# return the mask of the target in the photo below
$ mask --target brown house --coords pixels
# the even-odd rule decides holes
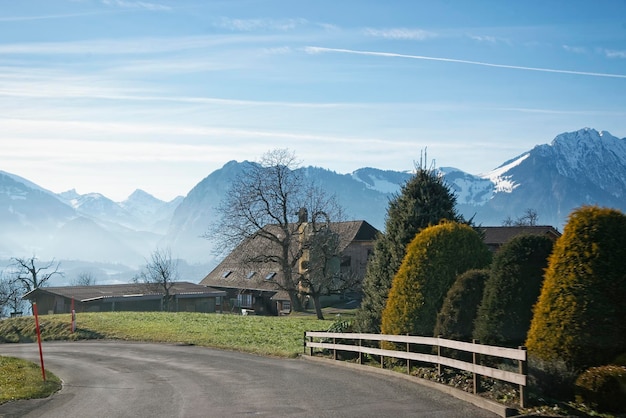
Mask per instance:
[[[520,235],[541,235],[546,236],[555,242],[562,234],[552,226],[492,226],[490,227],[480,227],[484,234],[484,242],[492,252],[496,252],[502,245],[509,241],[514,237]]]
[[[141,283],[137,284],[125,284],[82,286],[48,287],[37,288],[23,296],[22,298],[37,303],[39,314],[47,314],[70,313],[73,299],[75,312],[124,311],[158,311],[162,310],[164,292],[154,285]],[[170,309],[174,311],[201,312],[220,312],[222,308],[222,299],[227,294],[223,291],[187,282],[175,282],[170,289],[170,294],[172,298]]]
[[[258,314],[276,315],[291,312],[291,303],[288,293],[281,290],[277,283],[281,283],[282,273],[279,264],[270,262],[262,263],[250,263],[251,255],[270,255],[276,251],[275,247],[268,246],[268,239],[248,238],[237,247],[213,270],[202,280],[200,284],[227,292],[228,296],[223,303],[224,311],[248,313],[248,309]],[[365,221],[350,221],[346,222],[329,223],[330,229],[338,233],[340,238],[339,251],[341,255],[340,266],[341,271],[353,275],[358,281],[364,278],[367,260],[372,250],[378,230]],[[299,233],[295,233],[292,246],[295,251],[298,247]],[[296,270],[304,265],[302,260]]]

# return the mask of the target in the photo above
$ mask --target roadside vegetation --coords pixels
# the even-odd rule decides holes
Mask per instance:
[[[46,381],[44,382],[42,378],[41,368],[32,362],[12,357],[4,357],[0,356],[0,404],[17,399],[22,399],[43,398],[49,396],[57,391],[61,388],[61,383],[60,379],[46,369]]]

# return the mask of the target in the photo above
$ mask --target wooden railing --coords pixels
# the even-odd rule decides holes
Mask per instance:
[[[525,347],[520,347],[516,349],[449,340],[438,337],[429,337],[375,334],[349,333],[315,332],[309,331],[304,334],[304,351],[310,355],[314,356],[314,349],[331,350],[336,361],[338,351],[358,353],[359,364],[363,364],[363,354],[380,356],[381,367],[384,367],[384,357],[407,360],[407,373],[410,373],[410,361],[416,361],[436,364],[439,375],[441,373],[441,366],[445,366],[473,373],[473,388],[475,395],[478,391],[480,377],[483,376],[511,383],[519,386],[520,407],[525,408],[527,404],[527,352]],[[481,365],[481,355],[503,359],[509,359],[517,362],[517,372]],[[406,344],[406,351],[373,347],[369,344],[363,345],[367,341],[374,341]],[[444,356],[442,348],[470,353],[472,357],[472,363]],[[436,355],[411,351],[417,345],[433,347],[430,351]]]

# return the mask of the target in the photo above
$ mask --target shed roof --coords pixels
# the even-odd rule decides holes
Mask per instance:
[[[123,284],[80,286],[46,287],[37,288],[24,295],[23,299],[33,300],[37,294],[44,293],[56,295],[82,302],[87,302],[111,298],[126,298],[135,297],[158,296],[163,294],[163,291],[153,284],[139,283]],[[170,290],[170,294],[182,297],[211,297],[224,296],[226,292],[189,282],[174,282]]]

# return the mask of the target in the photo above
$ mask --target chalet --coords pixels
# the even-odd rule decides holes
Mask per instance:
[[[255,255],[269,256],[277,251],[276,247],[272,247],[267,239],[251,237],[246,239],[238,246],[213,270],[199,283],[228,293],[223,303],[223,311],[240,312],[245,313],[249,310],[258,314],[273,315],[288,313],[291,309],[289,294],[276,284],[281,282],[283,275],[279,265],[273,262],[253,263],[249,261]],[[374,243],[378,230],[365,221],[356,221],[329,223],[330,229],[338,234],[340,243],[338,249],[341,256],[339,263],[342,272],[349,272],[361,282],[365,274],[366,264]],[[293,247],[295,251],[299,244],[299,238],[306,232],[302,228],[312,224],[301,223],[299,232],[294,233]],[[307,262],[302,256],[294,273],[301,272]]]
[[[555,242],[562,234],[552,226],[525,226],[498,226],[480,227],[480,228],[484,234],[484,242],[492,252],[496,252],[502,245],[510,240],[514,237],[520,235],[541,235],[546,236]]]
[[[32,290],[23,296],[23,298],[36,303],[40,314],[47,314],[70,313],[73,300],[75,312],[126,311],[162,311],[164,291],[153,284],[135,283],[129,284],[98,285],[88,286],[43,287]],[[175,282],[170,289],[172,299],[170,310],[176,311],[199,312],[220,312],[223,298],[227,292],[187,282]]]

